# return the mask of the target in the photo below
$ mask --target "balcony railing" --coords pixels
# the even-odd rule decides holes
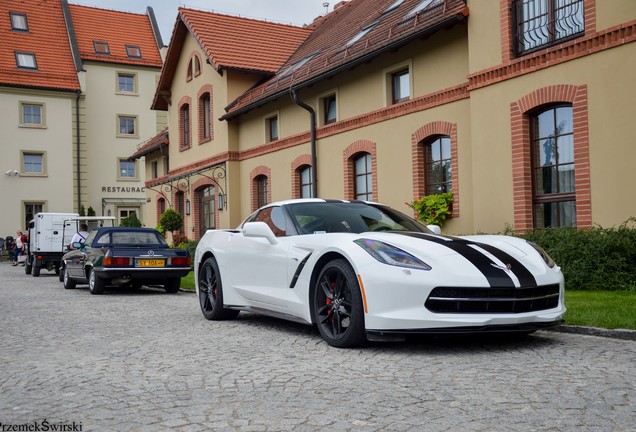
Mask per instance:
[[[549,46],[578,36],[584,33],[584,0],[513,0],[512,5],[514,46],[516,54],[522,54]]]

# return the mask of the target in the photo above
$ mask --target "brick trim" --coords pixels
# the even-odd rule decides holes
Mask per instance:
[[[573,113],[575,179],[577,228],[592,228],[591,190],[589,148],[588,111],[588,100],[587,85],[556,85],[542,88],[531,93],[512,103],[510,107],[511,122],[513,186],[514,202],[514,218],[515,230],[524,231],[533,229],[533,189],[532,185],[530,135],[530,112],[535,109],[546,105],[566,102],[572,104]]]
[[[457,124],[444,121],[435,121],[421,127],[412,134],[412,160],[413,182],[413,199],[419,199],[426,195],[426,177],[424,160],[425,158],[425,146],[428,140],[436,136],[448,136],[451,141],[451,160],[452,178],[453,208],[451,217],[459,217],[460,213],[459,177],[458,160],[457,129]]]
[[[372,201],[379,201],[378,186],[377,155],[376,148],[376,143],[368,140],[356,140],[343,151],[343,164],[344,186],[344,197],[351,200],[355,199],[355,166],[354,161],[361,154],[366,153],[371,155],[372,163]]]
[[[250,171],[250,185],[251,207],[252,212],[258,210],[258,192],[256,178],[261,175],[267,177],[268,181],[268,185],[267,196],[268,203],[272,201],[272,195],[271,172],[271,168],[264,166],[259,166]]]
[[[301,190],[300,171],[306,167],[311,167],[311,155],[307,154],[302,154],[304,155],[299,156],[291,163],[292,193],[292,199],[301,198]]]
[[[179,187],[172,190],[172,209],[178,213],[179,213],[178,196],[181,196],[183,201],[182,202],[184,211],[183,218],[183,225],[182,229],[178,231],[178,235],[187,235],[188,218],[185,212],[185,206],[186,206],[185,202],[187,199],[186,190]]]
[[[159,223],[161,215],[163,214],[162,209],[161,211],[162,203],[163,202],[164,213],[166,208],[166,198],[161,195],[163,194],[158,194],[155,194],[156,202],[156,209],[155,207],[156,214],[156,218],[157,224]]]
[[[214,140],[214,114],[213,107],[213,85],[207,84],[202,86],[197,95],[198,116],[197,120],[198,128],[198,145]],[[209,119],[210,123],[209,126],[210,136],[206,138],[204,135],[204,113],[203,98],[206,94],[209,95],[210,105],[210,115]]]
[[[179,151],[183,151],[191,148],[192,144],[193,137],[192,128],[192,104],[190,96],[185,96],[180,99],[178,105],[178,109],[179,143]],[[183,116],[183,109],[186,104],[188,107],[189,113],[188,124],[188,128],[190,132],[190,143],[186,146],[185,139],[185,124]]]

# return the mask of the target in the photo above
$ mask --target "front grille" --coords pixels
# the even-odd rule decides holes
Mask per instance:
[[[560,288],[559,284],[525,288],[484,288],[462,287],[438,287],[432,290],[424,306],[430,311],[436,313],[463,313],[468,314],[491,313],[524,313],[551,309],[558,306]]]

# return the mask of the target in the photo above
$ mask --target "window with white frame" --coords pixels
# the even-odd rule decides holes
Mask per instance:
[[[118,136],[123,137],[137,137],[137,116],[119,115],[117,116],[118,124]]]
[[[121,179],[137,179],[136,161],[130,161],[126,159],[122,158],[118,160],[118,177]]]
[[[355,188],[355,199],[373,201],[373,183],[372,160],[370,153],[363,153],[354,159],[354,170],[355,180],[354,184]]]
[[[45,154],[41,152],[23,152],[22,155],[22,173],[27,175],[32,174],[45,174]]]
[[[23,126],[28,126],[37,127],[44,126],[44,108],[43,104],[29,103],[21,103],[20,110],[20,124]]]
[[[137,94],[136,83],[136,75],[131,73],[117,73],[117,92],[120,93]]]

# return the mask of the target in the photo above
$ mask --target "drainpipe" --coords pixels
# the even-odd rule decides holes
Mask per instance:
[[[291,92],[291,96],[295,104],[306,110],[310,113],[310,135],[311,157],[311,169],[312,177],[311,198],[317,198],[317,185],[318,181],[317,176],[317,168],[316,145],[316,114],[313,108],[299,99],[297,90],[293,89]]]
[[[81,192],[80,151],[81,147],[80,124],[80,110],[79,106],[81,93],[81,89],[76,92],[76,108],[75,112],[76,120],[76,151],[77,185],[77,208],[78,214],[81,207]]]

